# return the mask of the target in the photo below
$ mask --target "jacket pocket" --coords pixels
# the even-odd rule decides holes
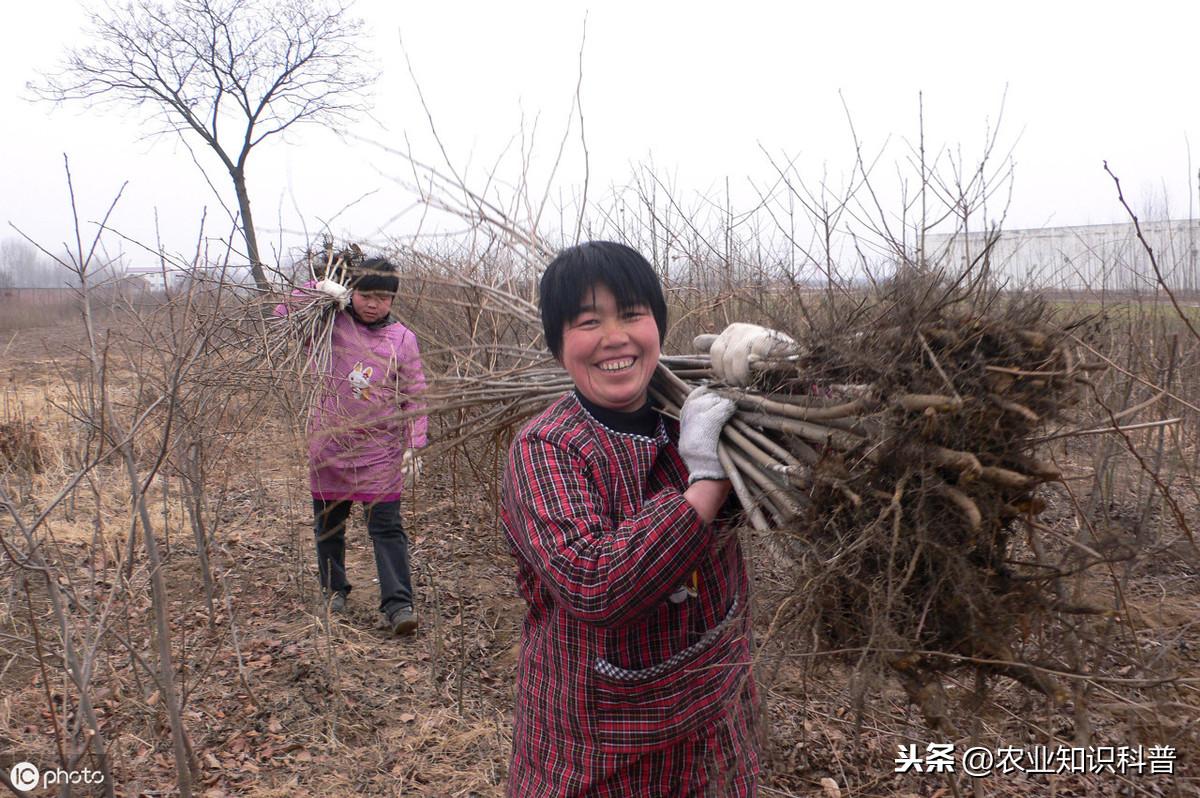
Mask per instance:
[[[640,670],[625,670],[599,657],[593,664],[598,738],[608,751],[623,753],[638,753],[671,744],[711,725],[727,711],[728,704],[735,699],[748,672],[748,643],[743,633],[744,625],[738,615],[739,604],[735,599],[723,620],[694,643],[663,662]]]

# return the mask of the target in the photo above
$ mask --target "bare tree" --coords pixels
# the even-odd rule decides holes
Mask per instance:
[[[0,286],[28,288],[33,287],[60,287],[72,283],[73,275],[40,253],[27,241],[16,238],[5,238],[0,241]]]
[[[377,76],[360,49],[361,20],[348,15],[348,5],[336,0],[176,0],[168,6],[149,0],[136,0],[121,6],[111,5],[90,13],[90,44],[67,51],[62,69],[29,86],[39,97],[57,102],[81,101],[94,105],[109,103],[143,109],[164,125],[160,132],[174,132],[186,141],[196,135],[216,154],[232,180],[248,259],[256,282],[264,289],[269,287],[256,239],[247,184],[247,161],[252,150],[268,138],[304,122],[320,123],[336,130],[365,110],[365,91]]]

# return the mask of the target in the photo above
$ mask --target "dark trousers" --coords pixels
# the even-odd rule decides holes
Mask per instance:
[[[380,587],[380,610],[386,613],[396,608],[413,604],[407,537],[402,526],[399,501],[364,503],[366,524],[373,546]],[[345,567],[345,528],[353,502],[348,500],[340,501],[327,501],[313,498],[314,527],[320,583],[324,590],[349,593],[352,587],[347,578]]]

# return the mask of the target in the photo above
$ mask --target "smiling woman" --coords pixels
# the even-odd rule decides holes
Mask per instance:
[[[559,359],[578,389],[587,399],[604,408],[626,412],[638,410],[646,403],[648,386],[658,362],[660,351],[660,335],[650,308],[644,304],[622,309],[614,294],[603,283],[593,287],[590,297],[577,316],[565,326]]]
[[[662,289],[653,270],[636,250],[612,242],[587,242],[564,253],[559,268],[548,268],[542,279],[540,308],[547,347],[569,374],[581,395],[602,408],[626,412],[636,411],[646,403],[648,385],[659,360],[660,347],[666,331],[666,305]]]
[[[552,353],[569,373],[576,387],[522,429],[512,444],[504,479],[502,521],[517,567],[519,588],[528,605],[518,668],[509,795],[536,798],[612,795],[719,795],[735,797],[755,795],[758,764],[752,729],[754,690],[749,667],[748,580],[738,539],[715,522],[731,488],[716,452],[721,428],[734,410],[732,401],[700,388],[683,404],[678,425],[660,416],[646,395],[667,326],[663,290],[651,265],[638,252],[622,244],[602,241],[582,244],[559,253],[542,276],[539,300],[544,334]]]

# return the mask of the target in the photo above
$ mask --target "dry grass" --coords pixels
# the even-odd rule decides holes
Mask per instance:
[[[427,463],[425,482],[405,507],[422,626],[415,638],[386,637],[374,605],[371,550],[357,518],[350,534],[351,613],[328,619],[317,596],[301,428],[305,414],[302,382],[256,357],[265,352],[294,367],[299,346],[274,350],[262,323],[265,298],[211,282],[208,255],[197,251],[187,292],[121,317],[110,329],[94,314],[95,338],[85,342],[78,328],[24,328],[48,317],[42,309],[5,322],[0,366],[10,422],[31,423],[41,437],[42,474],[11,470],[0,481],[10,513],[0,518],[0,696],[0,768],[24,759],[49,768],[78,752],[78,764],[108,766],[115,796],[171,794],[188,782],[205,796],[377,795],[494,796],[503,794],[517,642],[523,610],[497,525],[496,484],[508,432],[503,424]],[[984,559],[982,570],[1052,563],[1055,602],[1111,608],[1103,613],[1008,613],[1003,619],[1012,656],[1061,680],[1069,695],[1057,705],[1008,674],[969,667],[939,669],[937,699],[950,722],[931,733],[927,703],[871,666],[863,650],[888,640],[859,627],[843,648],[825,623],[786,622],[800,595],[846,609],[846,594],[895,571],[859,557],[853,572],[841,572],[824,539],[801,540],[789,564],[777,556],[779,531],[746,534],[755,585],[756,670],[763,699],[764,795],[924,796],[1077,795],[1200,795],[1200,563],[1193,534],[1200,505],[1200,342],[1157,304],[1111,315],[1104,297],[1084,297],[1100,304],[1093,334],[1073,341],[1109,366],[1077,408],[1080,426],[1105,426],[1131,405],[1183,421],[1170,427],[1047,442],[1063,479],[1039,490],[1045,541],[1007,528],[998,561]],[[579,230],[628,242],[649,255],[667,287],[675,320],[668,350],[736,319],[787,329],[811,328],[899,263],[925,264],[924,236],[937,220],[965,235],[989,217],[1012,168],[991,132],[975,165],[958,157],[927,162],[923,149],[906,153],[900,176],[910,201],[894,213],[879,206],[864,148],[858,137],[844,197],[803,183],[798,167],[773,164],[769,193],[746,215],[723,199],[671,197],[668,182],[642,168],[628,189],[580,209]],[[408,270],[400,315],[420,334],[427,365],[439,377],[485,378],[500,369],[546,360],[527,324],[537,269],[554,249],[537,229],[543,207],[527,180],[488,175],[486,197],[461,184],[460,170],[404,162],[420,201],[461,220],[469,235],[399,252]],[[1001,746],[1172,745],[1178,750],[1175,776],[994,776],[894,773],[898,743]],[[910,630],[918,607],[903,601],[850,620]],[[942,610],[953,608],[955,574],[930,573]],[[448,415],[432,431],[435,440],[465,420]],[[81,282],[99,264],[75,252]],[[832,528],[852,542],[859,517]],[[956,543],[928,534],[916,544],[951,547]],[[921,646],[949,631],[923,628]]]
[[[198,762],[198,784],[208,796],[274,796],[336,793],[429,796],[500,796],[508,753],[515,646],[523,610],[499,536],[488,484],[469,474],[493,462],[485,451],[459,453],[427,464],[428,477],[405,513],[413,544],[422,623],[420,634],[402,641],[385,635],[374,607],[372,553],[357,519],[350,535],[349,568],[357,588],[348,618],[330,624],[318,608],[301,452],[292,419],[275,408],[259,416],[221,466],[231,473],[220,495],[223,523],[213,561],[229,592],[211,627],[206,621],[191,544],[174,491],[166,496],[169,576],[175,648],[187,694],[185,721]],[[758,536],[750,536],[757,594],[756,628],[764,631],[756,668],[766,704],[766,794],[812,794],[824,779],[835,779],[849,797],[929,794],[950,784],[943,776],[893,774],[896,744],[935,742],[903,692],[880,680],[856,682],[852,662],[790,635],[766,634],[793,584]],[[160,702],[119,646],[108,645],[96,696],[121,797],[160,789],[174,783]],[[1154,562],[1141,564],[1126,585],[1129,633],[1164,667],[1195,676],[1198,641],[1194,561],[1163,550]],[[1183,686],[1152,691],[1110,685],[1092,692],[1093,739],[1175,743],[1184,774],[1193,767],[1199,700]],[[116,481],[104,478],[94,499],[80,491],[73,523],[62,516],[52,524],[55,558],[81,589],[109,595],[129,513]],[[973,696],[977,685],[951,677],[946,686],[949,707],[972,708],[974,722],[963,731],[984,744],[1071,744],[1076,730],[1067,715],[1002,683],[981,707]],[[54,762],[54,736],[41,669],[28,646],[14,646],[4,669],[3,758]],[[1189,794],[1193,780],[1086,778],[985,780],[982,794]],[[47,611],[34,581],[27,601],[15,569],[6,561],[4,634],[30,641],[29,614]],[[145,571],[134,569],[129,601],[117,630],[144,641]],[[1043,519],[1069,534],[1074,514],[1065,492],[1052,499]],[[48,359],[26,346],[5,375],[39,373]],[[97,548],[85,530],[99,517],[107,543]],[[151,497],[157,523],[165,498],[157,490]],[[1110,590],[1103,578],[1089,578],[1087,590]],[[61,696],[50,659],[50,693]],[[54,486],[46,481],[37,496],[46,496]]]
[[[178,482],[154,480],[148,494],[154,528],[165,545],[174,651],[185,698],[183,716],[197,764],[197,793],[211,796],[362,795],[501,796],[507,763],[515,649],[523,609],[495,520],[495,440],[427,462],[427,478],[404,512],[412,539],[422,627],[413,639],[386,637],[375,608],[372,553],[357,513],[350,532],[351,613],[330,623],[317,600],[303,454],[295,408],[279,394],[239,421],[236,411],[220,430],[229,445],[212,465],[213,568],[223,589],[210,625]],[[1086,517],[1100,536],[1139,555],[1068,584],[1090,600],[1122,601],[1120,617],[1086,617],[1073,627],[1085,647],[1083,661],[1121,679],[1173,673],[1185,679],[1156,685],[1100,681],[1086,683],[1086,708],[1056,707],[1001,677],[988,701],[979,703],[977,683],[960,673],[945,673],[946,704],[960,723],[959,744],[1070,746],[1087,718],[1093,744],[1175,744],[1180,777],[1000,778],[981,780],[981,795],[1187,795],[1196,793],[1200,604],[1196,560],[1127,451],[1059,442],[1054,453],[1072,479],[1050,489],[1040,521],[1072,540]],[[939,742],[902,689],[856,667],[856,655],[831,651],[804,633],[778,624],[778,611],[795,591],[795,574],[779,564],[763,536],[746,532],[756,587],[757,671],[764,698],[765,770],[763,795],[811,795],[832,778],[846,796],[927,795],[971,788],[946,777],[893,773],[897,744]],[[121,569],[131,519],[117,464],[102,462],[43,530],[45,551],[80,599],[71,624],[80,635],[92,627],[86,611],[115,598],[116,610],[98,657],[94,699],[107,739],[118,796],[168,791],[175,782],[162,701],[121,640],[140,653],[148,643],[148,575],[139,559],[126,578]],[[50,631],[49,608],[39,581],[4,558],[0,626],[9,653],[0,664],[0,765],[24,759],[48,766],[57,760],[54,725],[71,724],[77,711],[76,691],[64,686],[52,645],[45,652],[46,679],[32,643],[31,619]],[[24,488],[29,507],[47,503],[71,469],[81,430],[70,417],[68,353],[79,333],[68,328],[24,338],[0,371],[15,409],[38,421],[46,446],[48,470]],[[139,373],[114,365],[115,396],[136,407]],[[1196,441],[1188,426],[1171,456],[1191,463]],[[1059,632],[1037,623],[1021,631],[1029,645]],[[1155,354],[1120,352],[1119,361],[1157,362]],[[1136,445],[1153,453],[1156,433],[1139,433]],[[1060,541],[1046,555],[1067,556],[1073,547]],[[11,542],[16,532],[5,518],[0,531]],[[1171,383],[1193,378],[1179,365]],[[1177,365],[1195,353],[1182,348]],[[1135,390],[1124,402],[1145,398]]]
[[[17,421],[0,422],[0,472],[19,471],[38,474],[45,470],[46,444],[34,421]]]
[[[38,328],[54,327],[60,325],[65,318],[78,315],[78,303],[70,302],[51,304],[40,304],[9,302],[0,302],[0,332],[10,335],[17,331]]]

